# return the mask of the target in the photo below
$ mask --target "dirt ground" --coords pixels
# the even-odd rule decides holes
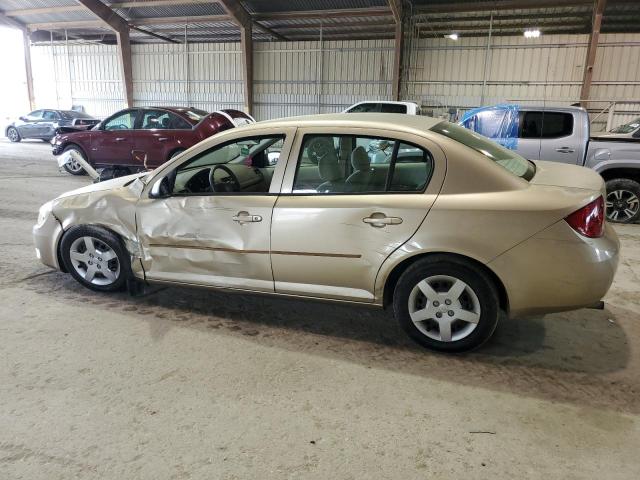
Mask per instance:
[[[640,471],[640,225],[616,227],[623,244],[622,261],[604,311],[583,310],[528,319],[502,321],[492,342],[471,355],[447,356],[425,352],[407,339],[387,311],[177,288],[158,289],[142,298],[94,293],[80,287],[69,276],[49,270],[35,259],[30,232],[41,204],[64,191],[87,184],[89,180],[59,173],[48,145],[35,141],[14,145],[0,141],[0,479],[351,479],[398,478],[407,479],[633,479]]]

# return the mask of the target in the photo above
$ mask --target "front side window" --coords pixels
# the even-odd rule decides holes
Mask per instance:
[[[43,113],[43,111],[41,110],[37,110],[28,114],[27,117],[32,120],[35,120],[42,119]]]
[[[134,128],[135,120],[138,112],[134,110],[130,110],[119,114],[107,120],[104,125],[104,130],[130,130]]]
[[[160,129],[164,130],[171,129],[191,129],[192,127],[187,121],[175,114],[170,112],[159,110],[145,110],[142,119],[142,129]]]
[[[56,112],[52,111],[44,111],[43,118],[45,120],[56,120],[58,119],[58,115]]]
[[[444,121],[433,126],[431,130],[437,133],[452,139],[483,155],[483,156],[492,161],[516,175],[529,181],[535,173],[535,168],[533,164],[513,151],[506,148],[492,141],[485,137],[463,127]]]
[[[426,188],[433,169],[434,160],[430,152],[423,148],[393,139],[351,135],[305,135],[295,177],[293,188],[293,194],[329,194],[333,193],[354,194],[401,192],[422,192]]]
[[[348,110],[349,113],[362,113],[377,112],[379,111],[379,107],[380,105],[376,103],[362,103],[355,106]]]
[[[241,193],[269,193],[271,182],[285,139],[284,135],[263,136],[249,137],[218,145],[197,155],[177,168],[169,177],[172,184],[170,189],[174,195],[189,195]]]

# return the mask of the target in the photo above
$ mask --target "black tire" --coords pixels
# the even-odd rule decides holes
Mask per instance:
[[[607,220],[618,223],[636,223],[640,218],[640,183],[634,180],[624,178],[610,179],[606,183],[607,196],[606,201],[607,202],[606,211]]]
[[[95,291],[108,292],[121,290],[125,287],[127,279],[132,277],[130,256],[126,250],[120,238],[112,232],[101,227],[93,226],[76,226],[67,231],[62,238],[60,245],[60,251],[62,259],[67,270],[80,284],[87,288]],[[84,237],[92,237],[97,252],[107,250],[99,247],[101,242],[115,253],[119,266],[117,275],[114,271],[115,280],[108,284],[97,284],[86,280],[78,271],[81,267],[77,269],[71,258],[71,251],[76,241],[81,242]],[[102,273],[107,266],[113,271],[113,260],[107,262],[100,259],[100,264],[103,265],[101,271],[95,270],[98,281],[103,277],[108,280]],[[85,264],[85,270],[89,267]],[[98,253],[93,260],[97,257]]]
[[[394,290],[393,303],[394,313],[401,326],[410,337],[422,346],[437,351],[453,353],[466,351],[479,347],[491,337],[498,323],[500,309],[497,289],[489,275],[473,263],[453,256],[443,255],[434,255],[415,262],[402,274]],[[451,342],[432,338],[418,328],[411,318],[409,311],[409,304],[412,292],[422,280],[439,276],[446,276],[461,280],[472,290],[479,304],[479,319],[476,323],[453,319],[451,326]],[[436,319],[419,322],[423,329],[429,330],[432,325],[437,326]],[[448,317],[449,308],[456,307],[442,305],[440,315],[444,322]],[[466,288],[459,299],[460,305],[472,298]],[[426,304],[434,305],[420,292],[413,298]],[[474,328],[467,335],[456,340],[454,336],[464,334],[464,329]],[[439,294],[442,290],[436,290]],[[440,336],[440,330],[436,335]]]
[[[20,142],[22,138],[21,137],[18,131],[15,127],[9,127],[6,132],[7,137],[11,142],[15,143]]]
[[[66,171],[71,174],[79,176],[82,175],[87,175],[86,171],[81,167],[78,169],[74,168],[67,163],[63,166]],[[86,156],[81,148],[74,144],[72,144],[67,146],[63,149],[63,153],[71,150],[75,150],[86,162]]]

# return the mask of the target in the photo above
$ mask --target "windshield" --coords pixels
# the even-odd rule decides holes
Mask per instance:
[[[611,130],[610,132],[613,133],[631,133],[640,127],[640,117],[639,117],[628,123],[617,127]]]
[[[441,122],[432,127],[431,130],[454,140],[470,148],[486,157],[512,173],[526,180],[530,180],[535,173],[535,168],[534,164],[513,151],[501,146],[485,137],[463,127],[447,122]]]

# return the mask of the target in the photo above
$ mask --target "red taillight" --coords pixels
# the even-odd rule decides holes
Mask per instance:
[[[566,222],[575,230],[582,235],[591,238],[601,237],[604,232],[604,222],[605,218],[604,211],[604,200],[602,196],[574,212],[565,218]]]

